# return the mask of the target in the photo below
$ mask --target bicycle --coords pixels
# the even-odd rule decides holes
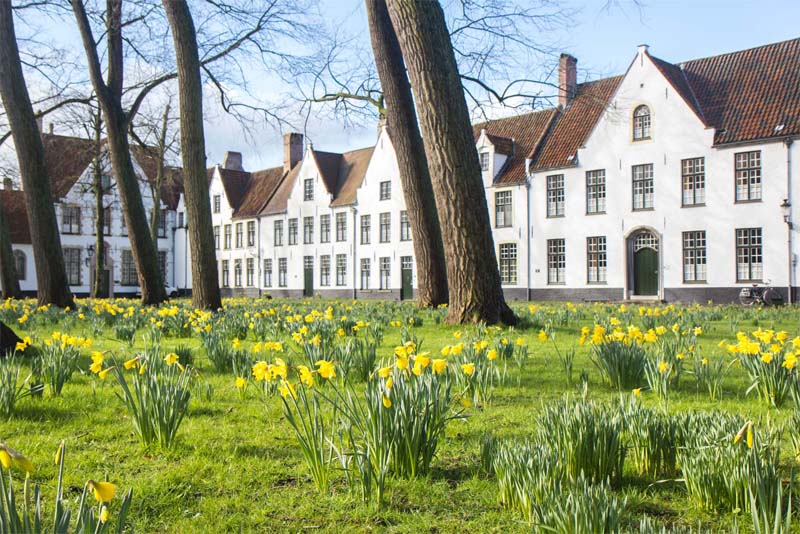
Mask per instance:
[[[763,307],[778,305],[783,303],[783,296],[769,284],[768,280],[763,287],[755,283],[750,287],[742,288],[739,294],[739,300],[742,305],[746,307],[750,307],[757,303]]]

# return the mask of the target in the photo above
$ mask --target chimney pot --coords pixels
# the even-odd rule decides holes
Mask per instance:
[[[641,54],[649,51],[649,45],[647,44],[641,44],[637,46],[637,51]]]
[[[577,59],[573,56],[565,53],[561,53],[560,57],[558,74],[559,74],[558,86],[559,90],[558,101],[559,107],[564,108],[568,107],[575,95],[577,88]]]
[[[37,128],[38,129],[40,134],[44,133],[43,126],[43,118],[42,116],[38,116],[35,120],[36,120]]]
[[[243,171],[242,160],[242,155],[240,152],[230,151],[226,151],[224,161],[222,166],[224,169],[238,171]]]
[[[304,138],[303,134],[295,132],[291,132],[283,135],[284,161],[284,172],[287,173],[298,163],[303,159],[303,142]]]
[[[49,123],[49,132],[52,136],[54,133],[54,125],[51,121],[51,123]]]

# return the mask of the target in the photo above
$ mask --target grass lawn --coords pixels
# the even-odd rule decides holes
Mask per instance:
[[[208,399],[194,394],[174,447],[168,451],[140,445],[112,374],[102,380],[88,371],[90,350],[82,349],[81,373],[75,373],[58,398],[46,390],[42,398],[27,397],[19,401],[15,415],[0,422],[0,440],[24,453],[37,467],[32,479],[41,484],[46,518],[51,518],[57,471],[52,459],[60,440],[67,440],[67,496],[77,500],[87,478],[116,482],[121,492],[134,489],[129,523],[136,532],[425,532],[520,532],[532,530],[515,510],[505,509],[498,501],[497,482],[480,469],[481,439],[488,433],[501,438],[533,435],[541,408],[568,394],[580,399],[581,373],[588,373],[588,398],[613,404],[632,392],[612,390],[589,357],[589,344],[578,346],[581,326],[593,326],[597,317],[619,316],[641,324],[637,307],[620,313],[617,306],[586,304],[570,310],[563,304],[540,305],[531,313],[527,303],[515,307],[525,320],[524,327],[494,335],[525,339],[529,356],[520,368],[513,360],[497,363],[507,370],[504,383],[496,386],[489,405],[465,408],[466,419],[450,422],[428,475],[410,481],[389,478],[386,505],[381,511],[349,490],[342,476],[336,475],[328,495],[316,491],[279,396],[266,396],[252,383],[242,396],[235,386],[233,373],[215,373],[196,334],[189,337],[163,336],[162,352],[167,353],[182,344],[193,348],[195,364],[213,391]],[[654,481],[637,477],[627,463],[623,483],[616,493],[629,499],[623,521],[633,531],[642,515],[651,515],[658,525],[728,531],[736,516],[697,510],[681,480]],[[0,309],[0,319],[39,346],[54,330],[92,339],[91,351],[109,351],[122,361],[144,348],[143,329],[138,330],[132,347],[116,338],[114,326],[128,320],[118,315],[102,323],[93,319],[92,302],[86,301],[68,315],[54,310],[37,312],[29,301],[28,319],[21,326],[17,319],[25,313],[21,307]],[[793,308],[758,310],[720,307],[676,308],[654,322],[670,328],[678,315],[692,314],[703,329],[694,352],[711,360],[736,358],[717,346],[721,340],[735,341],[737,331],[749,332],[761,328],[787,331],[789,341],[800,333],[800,319]],[[424,349],[437,356],[443,346],[471,338],[476,327],[445,326],[436,322],[446,310],[415,312],[411,305],[346,303],[327,301],[229,301],[227,315],[268,308],[324,309],[331,304],[357,321],[402,320],[413,314],[424,323],[413,328]],[[707,392],[698,388],[688,363],[678,389],[670,392],[668,410],[673,413],[691,410],[722,410],[743,415],[759,424],[788,421],[793,409],[791,400],[781,409],[770,408],[753,393],[744,394],[751,382],[742,368],[734,364],[723,382],[721,398],[711,401]],[[576,347],[572,383],[568,385],[552,341],[542,341],[537,334],[549,323],[560,350]],[[378,357],[382,365],[393,360],[393,348],[401,343],[399,327],[386,325]],[[786,433],[780,461],[786,479],[796,463]],[[304,360],[287,332],[283,337],[289,360]],[[641,403],[661,410],[662,404],[652,391],[643,392]],[[749,531],[749,511],[743,511],[738,520],[744,531]],[[242,342],[245,349],[259,341],[251,334]]]

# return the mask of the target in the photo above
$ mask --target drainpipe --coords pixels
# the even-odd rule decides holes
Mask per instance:
[[[526,294],[526,300],[530,301],[531,297],[531,229],[530,198],[530,192],[532,177],[530,171],[531,158],[526,158],[525,163],[527,177],[525,186],[526,196],[526,253],[527,257]]]
[[[355,205],[351,207],[353,218],[353,227],[352,231],[353,243],[353,257],[352,280],[353,287],[352,292],[353,299],[356,300],[357,298],[357,287],[356,283],[357,277],[357,265],[358,261],[357,252],[357,230],[356,226],[357,214],[357,208]]]
[[[793,290],[793,265],[792,242],[792,235],[793,225],[790,207],[786,222],[787,226],[787,253],[788,257],[787,262],[788,273],[787,290],[787,301],[790,306],[793,302],[792,294]],[[791,147],[793,143],[793,138],[787,138],[784,142],[786,146],[787,158],[787,171],[786,196],[791,206],[792,196],[792,179],[791,166],[792,162],[791,155]]]
[[[258,294],[260,298],[263,295],[262,286],[263,279],[261,249],[261,242],[260,238],[261,232],[261,217],[256,218],[257,226],[257,237],[256,241],[257,253],[257,263],[255,271],[257,278],[255,282],[258,289]]]

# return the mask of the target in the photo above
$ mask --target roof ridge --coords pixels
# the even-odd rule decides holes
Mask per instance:
[[[800,37],[795,37],[790,39],[754,46],[748,48],[706,56],[684,60],[674,64],[682,69],[684,64],[699,61],[717,58],[754,51],[755,50],[781,45],[793,42],[797,42],[800,43]]]

